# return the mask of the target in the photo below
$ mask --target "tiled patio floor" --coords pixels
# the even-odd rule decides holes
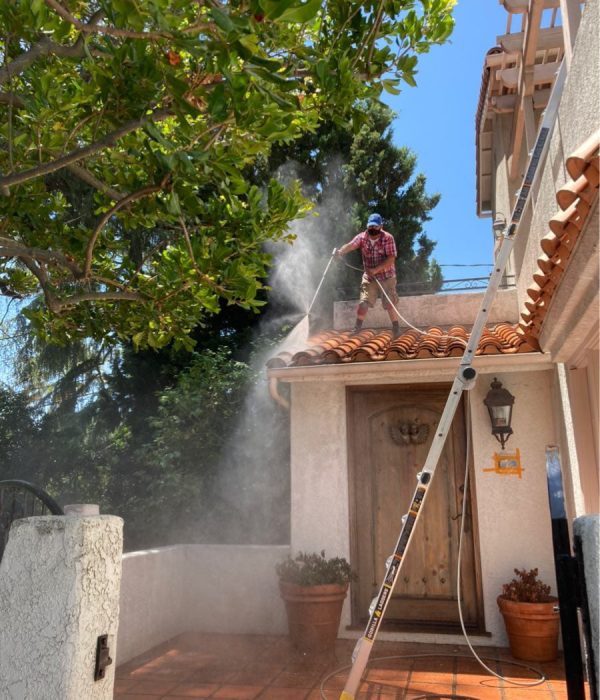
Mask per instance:
[[[349,663],[354,641],[338,640],[335,653],[328,658],[304,656],[293,649],[286,637],[185,634],[156,648],[118,668],[114,700],[203,699],[254,700],[337,700],[346,681],[347,670],[335,672]],[[531,665],[547,676],[542,684],[527,688],[511,685],[488,674],[470,655],[467,647],[377,642],[358,697],[362,700],[413,700],[458,698],[465,700],[568,700],[562,661]],[[502,675],[521,682],[535,679],[534,673],[516,665],[506,649],[484,648],[479,653],[489,659],[488,665]]]

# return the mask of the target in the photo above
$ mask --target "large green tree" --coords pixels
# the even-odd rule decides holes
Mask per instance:
[[[172,0],[74,0],[67,5],[59,0],[15,0],[0,7],[0,293],[24,297],[43,293],[44,304],[27,311],[39,334],[64,341],[80,336],[95,338],[133,338],[135,345],[161,347],[172,341],[190,347],[189,332],[205,315],[218,311],[220,300],[254,309],[261,303],[257,296],[269,262],[262,243],[287,236],[288,223],[306,212],[307,204],[295,186],[285,188],[272,179],[263,189],[250,185],[243,173],[257,157],[267,155],[273,144],[289,142],[316,128],[322,118],[360,127],[360,100],[378,98],[383,88],[395,92],[402,81],[412,84],[418,55],[450,36],[454,0],[235,0],[231,2]]]
[[[305,233],[312,238],[310,242],[312,268],[306,272],[312,275],[312,289],[316,286],[334,247],[338,247],[364,228],[369,214],[377,210],[383,217],[385,228],[395,236],[398,254],[396,268],[401,290],[408,293],[425,288],[435,292],[441,281],[441,269],[431,257],[435,244],[426,234],[425,226],[440,198],[440,194],[429,194],[426,189],[426,175],[417,171],[417,157],[410,149],[395,145],[392,126],[394,114],[388,107],[375,100],[363,103],[363,122],[356,131],[349,130],[331,120],[323,121],[315,132],[308,133],[291,143],[273,147],[268,161],[262,161],[257,169],[257,177],[265,179],[274,173],[285,178],[289,171],[301,181],[304,195],[316,204],[318,216],[314,221],[306,220]],[[317,304],[320,318],[324,321],[330,312],[332,299],[356,299],[361,273],[362,262],[358,251],[329,270],[327,286],[322,288]],[[275,300],[280,314],[286,302]]]

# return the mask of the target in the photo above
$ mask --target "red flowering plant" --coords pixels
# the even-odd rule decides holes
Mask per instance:
[[[525,569],[520,570],[515,568],[514,572],[518,576],[502,586],[502,595],[509,600],[520,602],[535,603],[549,602],[553,600],[551,594],[551,588],[538,579],[538,569],[534,568],[529,571]]]

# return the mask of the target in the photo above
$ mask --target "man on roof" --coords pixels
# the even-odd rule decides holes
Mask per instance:
[[[352,250],[361,249],[364,271],[361,283],[359,304],[357,308],[354,332],[360,331],[369,308],[373,307],[379,295],[382,299],[382,304],[392,321],[393,337],[399,337],[399,317],[394,307],[397,302],[395,260],[397,256],[395,240],[391,234],[383,230],[383,224],[382,217],[377,213],[373,213],[369,216],[366,229],[336,251],[336,256],[343,256]]]

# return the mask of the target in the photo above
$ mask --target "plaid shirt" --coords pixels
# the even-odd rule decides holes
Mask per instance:
[[[381,264],[384,260],[390,256],[397,257],[397,253],[395,241],[391,234],[382,230],[381,234],[375,241],[371,241],[366,230],[357,235],[351,242],[352,248],[356,249],[360,248],[362,255],[363,265],[365,269],[371,269]],[[395,265],[393,265],[376,274],[375,278],[379,280],[389,279],[396,276]]]

